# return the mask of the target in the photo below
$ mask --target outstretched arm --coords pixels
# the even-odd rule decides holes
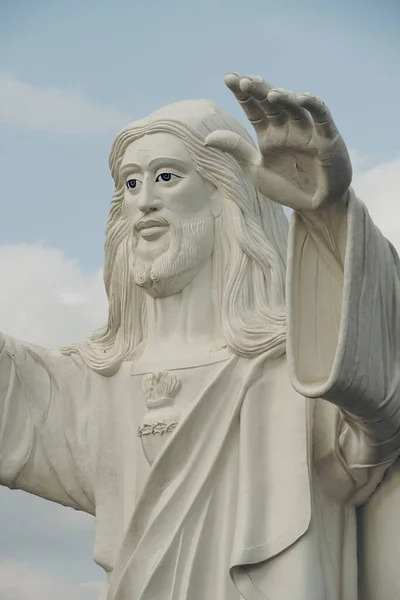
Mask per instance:
[[[85,405],[85,370],[79,362],[58,352],[22,343],[0,333],[0,484],[13,488],[21,489],[59,503],[93,513],[93,496],[87,468],[90,452],[85,453],[85,444],[87,443],[89,414]],[[80,403],[79,419],[75,410]]]

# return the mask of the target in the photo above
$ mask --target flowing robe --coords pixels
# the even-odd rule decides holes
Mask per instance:
[[[363,205],[351,195],[347,207],[342,206],[346,235],[344,256],[340,256],[338,236],[328,219],[320,231],[314,231],[300,215],[293,216],[290,233],[288,279],[288,353],[282,346],[251,361],[222,351],[199,359],[194,365],[171,363],[148,366],[148,371],[169,370],[182,380],[178,400],[184,416],[150,470],[146,462],[136,430],[147,410],[140,391],[144,370],[126,361],[115,375],[106,378],[89,370],[78,356],[70,357],[5,338],[0,359],[0,484],[30,492],[97,516],[95,559],[108,573],[107,600],[205,600],[213,597],[219,600],[354,600],[357,596],[357,548],[355,507],[367,501],[400,451],[399,318],[398,256],[372,223]]]

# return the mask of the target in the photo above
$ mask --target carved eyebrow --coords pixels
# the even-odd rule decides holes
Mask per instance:
[[[168,157],[159,157],[151,160],[147,166],[148,168],[156,170],[159,168],[166,168],[170,167],[175,168],[183,172],[187,172],[190,168],[190,165],[176,158]],[[142,172],[143,168],[135,163],[125,163],[120,169],[120,175],[122,176],[131,172],[138,171]]]
[[[141,169],[138,164],[132,163],[126,163],[120,168],[120,172],[119,170],[121,176],[125,176],[124,175],[134,171],[141,171]]]
[[[169,157],[161,158],[162,157],[151,160],[148,167],[156,170],[157,169],[167,167],[174,167],[182,171],[186,171],[191,167],[187,163],[175,158]]]

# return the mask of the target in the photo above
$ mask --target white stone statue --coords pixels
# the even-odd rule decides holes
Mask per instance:
[[[396,583],[382,578],[377,591],[369,577],[358,579],[356,509],[369,499],[400,452],[400,292],[398,256],[351,191],[351,166],[346,147],[324,103],[311,94],[298,95],[271,87],[260,78],[230,74],[225,79],[257,133],[258,149],[244,128],[209,101],[189,101],[170,105],[128,126],[115,138],[109,162],[115,186],[107,227],[104,279],[109,301],[108,323],[84,342],[54,352],[3,336],[0,363],[0,483],[96,515],[95,561],[108,573],[107,600],[392,600]],[[287,221],[281,205],[293,208],[287,243]],[[373,569],[373,554],[367,556]]]

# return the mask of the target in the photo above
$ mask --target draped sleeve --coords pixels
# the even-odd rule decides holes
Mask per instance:
[[[94,499],[91,457],[93,451],[92,436],[90,428],[90,382],[87,368],[78,357],[67,357],[58,352],[23,343],[1,334],[0,348],[0,483],[12,489],[21,489],[67,506],[94,513]]]
[[[342,201],[328,213],[322,215],[319,223],[296,213],[292,216],[288,255],[288,360],[292,385],[303,396],[316,399],[318,421],[328,424],[325,434],[320,432],[317,453],[323,462],[330,456],[336,460],[354,483],[353,491],[363,490],[358,501],[364,501],[379,482],[385,470],[400,453],[400,302],[399,259],[394,249],[371,220],[366,208],[351,191],[346,202]]]

